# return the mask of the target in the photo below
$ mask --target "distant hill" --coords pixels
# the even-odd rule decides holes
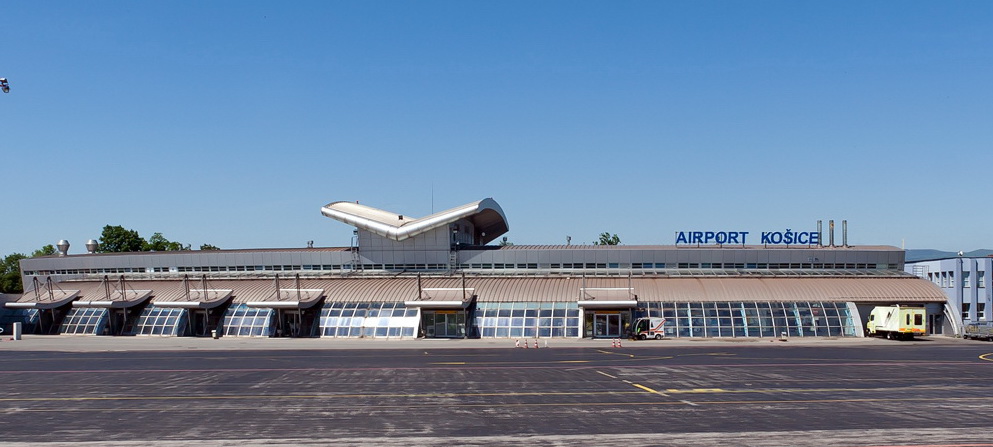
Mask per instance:
[[[906,249],[906,261],[911,262],[925,260],[930,260],[957,257],[958,256],[957,252],[953,252],[928,249]],[[985,257],[993,255],[993,250],[985,249],[981,249],[963,253],[963,257]]]

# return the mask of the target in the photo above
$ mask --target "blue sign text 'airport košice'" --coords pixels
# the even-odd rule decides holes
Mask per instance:
[[[675,245],[692,244],[708,245],[713,244],[722,245],[727,244],[746,245],[749,232],[743,231],[681,231],[676,233]],[[788,229],[784,232],[761,232],[761,245],[778,245],[782,244],[789,245],[797,244],[804,245],[815,245],[819,243],[819,234],[815,232],[796,232]]]

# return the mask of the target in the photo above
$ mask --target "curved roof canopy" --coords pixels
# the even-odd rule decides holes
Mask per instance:
[[[475,239],[484,245],[509,231],[509,225],[501,207],[491,198],[481,200],[420,218],[414,218],[350,202],[335,202],[325,205],[321,210],[322,214],[328,217],[395,241],[401,241],[463,219],[470,220],[475,228]]]

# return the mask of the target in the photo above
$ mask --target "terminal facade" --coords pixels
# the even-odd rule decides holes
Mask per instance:
[[[993,271],[993,257],[959,257],[919,261],[906,264],[906,271],[930,282],[941,289],[946,296],[950,324],[956,334],[962,333],[963,327],[968,324],[991,321],[989,312],[993,309],[993,284],[989,272]]]
[[[494,245],[510,228],[503,210],[493,199],[484,199],[418,219],[352,202],[333,202],[321,208],[322,215],[353,226],[353,243],[350,247],[120,253],[96,253],[94,244],[87,244],[91,253],[70,255],[64,243],[59,254],[20,261],[26,293],[4,303],[3,324],[21,320],[27,333],[90,335],[306,337],[339,338],[615,338],[624,336],[628,326],[641,317],[664,317],[666,337],[862,337],[865,319],[872,306],[898,304],[926,306],[930,333],[956,331],[949,321],[946,297],[938,286],[905,271],[904,251],[895,247],[834,245],[833,228],[827,246],[819,230],[791,239],[762,233],[759,245],[744,243],[758,238],[745,232],[722,232],[686,232],[675,246],[548,245],[544,246]]]

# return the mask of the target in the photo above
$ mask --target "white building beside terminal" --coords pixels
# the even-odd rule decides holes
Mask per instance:
[[[993,286],[989,272],[993,271],[993,257],[964,257],[960,256],[940,259],[919,261],[906,264],[904,270],[932,283],[942,291],[947,298],[947,314],[950,318],[950,324],[954,333],[960,334],[965,324],[990,321],[990,310],[993,305]]]
[[[60,254],[20,261],[26,293],[4,304],[3,324],[21,320],[29,333],[178,336],[277,336],[339,338],[469,338],[622,337],[628,324],[641,317],[666,317],[665,332],[668,337],[829,337],[862,336],[866,312],[875,305],[908,304],[926,306],[931,334],[949,331],[945,293],[933,283],[905,271],[904,251],[895,247],[834,245],[833,228],[827,245],[820,232],[689,231],[677,233],[674,246],[491,245],[510,229],[502,207],[489,198],[420,218],[411,217],[350,202],[333,202],[321,208],[323,215],[354,227],[351,247],[121,253]]]

